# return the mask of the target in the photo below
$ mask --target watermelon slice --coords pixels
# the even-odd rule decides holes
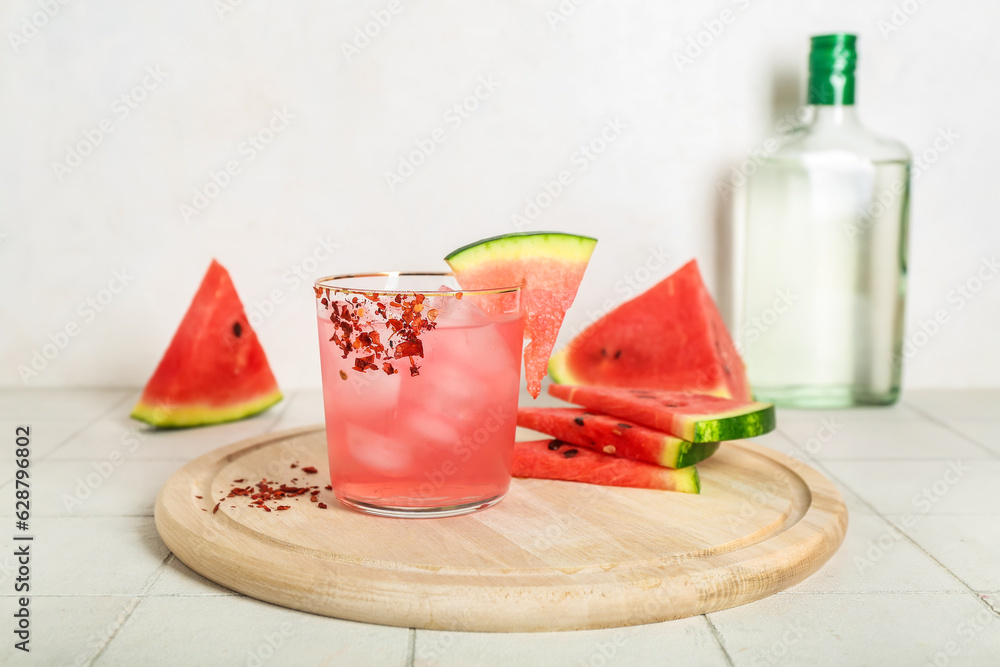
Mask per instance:
[[[702,280],[696,261],[692,260],[670,276],[637,297],[622,304],[591,325],[550,359],[549,372],[555,383],[615,387],[640,387],[701,393],[746,401],[753,400],[744,365],[713,300]]]
[[[632,421],[694,443],[715,442],[753,437],[775,430],[775,415],[773,405],[768,403],[738,401],[706,395],[656,390],[590,387],[577,387],[565,385],[550,385],[549,394],[596,411]]]
[[[244,309],[227,271],[217,262],[213,260],[176,333],[132,413],[133,418],[161,427],[185,427],[236,420],[262,411],[281,400],[282,396],[262,348],[245,314]]]
[[[692,465],[714,454],[719,446],[719,442],[705,443],[692,443],[640,425],[613,417],[576,408],[541,408],[521,407],[517,414],[517,425],[543,433],[566,442],[616,456],[672,468],[681,468]]]
[[[700,493],[700,481],[696,468],[692,466],[677,470],[608,455],[583,448],[579,449],[559,440],[538,440],[526,442],[516,442],[514,446],[512,475],[516,477],[536,478],[580,482],[601,485],[676,491],[695,494]]]
[[[537,399],[547,363],[566,312],[573,301],[596,243],[593,238],[562,233],[540,232],[508,234],[487,239],[462,247],[446,256],[446,260],[454,272],[459,283],[465,289],[485,289],[522,284],[522,298],[526,313],[525,337],[531,340],[524,350],[525,376],[529,392]]]

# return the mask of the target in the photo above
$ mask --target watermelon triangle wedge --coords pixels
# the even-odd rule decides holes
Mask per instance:
[[[550,359],[549,372],[555,383],[613,387],[637,387],[701,393],[746,401],[753,400],[744,365],[711,295],[704,284],[696,260],[691,260],[677,271],[638,296],[622,304],[593,323]]]
[[[171,342],[132,413],[133,418],[160,427],[186,427],[236,420],[262,411],[281,400],[282,396],[261,345],[249,322],[228,272],[217,261],[213,260]]]
[[[692,466],[676,470],[651,464],[608,455],[582,448],[555,439],[515,442],[512,463],[512,474],[516,477],[532,478],[579,482],[605,486],[613,486],[675,491],[696,494],[700,493],[700,479],[696,468]]]
[[[526,312],[525,335],[530,341],[524,350],[525,377],[529,392],[536,399],[541,392],[541,379],[545,374],[549,358],[567,310],[573,302],[597,240],[589,237],[553,232],[507,234],[482,240],[455,250],[445,258],[463,289],[486,289],[522,284],[522,298]]]
[[[768,403],[739,401],[706,395],[658,390],[551,385],[548,392],[556,397],[592,410],[631,421],[693,443],[715,442],[755,437],[775,429],[775,413],[773,405]]]

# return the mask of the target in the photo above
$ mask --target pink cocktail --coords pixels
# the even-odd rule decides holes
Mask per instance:
[[[524,327],[519,287],[461,292],[447,274],[375,274],[363,276],[325,278],[315,283],[327,435],[332,484],[337,497],[347,505],[369,513],[393,516],[449,516],[470,512],[500,502],[509,487]]]

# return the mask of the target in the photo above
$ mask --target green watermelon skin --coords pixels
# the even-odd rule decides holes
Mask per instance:
[[[578,482],[599,485],[674,491],[696,494],[700,493],[700,479],[694,465],[678,470],[613,456],[574,446],[556,439],[515,442],[513,457],[512,474],[516,477],[545,479]]]
[[[615,456],[676,469],[689,466],[707,458],[718,450],[719,443],[691,443],[635,423],[577,408],[541,408],[523,407],[518,409],[517,420],[518,426],[531,429],[572,444]]]
[[[562,384],[614,387],[638,387],[700,393],[747,401],[753,399],[744,364],[709,292],[704,284],[696,261],[692,260],[671,275],[642,294],[622,304],[592,324],[549,360],[549,373],[555,382]]]
[[[263,349],[249,322],[229,274],[221,264],[213,260],[175,334],[131,415],[135,419],[163,428],[189,427],[237,420],[263,411],[281,400],[282,396]]]
[[[622,418],[694,443],[716,442],[754,437],[773,431],[775,427],[775,414],[773,404],[737,401],[706,395],[658,390],[568,386],[564,385],[551,385],[548,392],[558,398],[592,410]]]

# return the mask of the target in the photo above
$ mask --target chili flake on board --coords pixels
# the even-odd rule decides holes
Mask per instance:
[[[306,496],[321,509],[327,509],[326,505],[318,500],[320,487],[315,485],[309,486],[295,486],[297,478],[291,480],[292,484],[279,483],[263,478],[255,484],[245,484],[246,480],[241,478],[233,481],[233,486],[227,495],[218,501],[212,510],[213,514],[217,513],[223,501],[230,498],[246,498],[250,500],[248,507],[261,509],[267,512],[275,511],[285,511],[291,509],[291,505],[281,504],[272,507],[267,503],[291,499],[298,500],[298,496]],[[300,469],[307,474],[318,474],[318,469],[313,466],[305,466]],[[300,466],[296,463],[292,463],[289,468],[295,469]],[[326,485],[326,490],[332,490],[332,485]]]
[[[334,324],[335,332],[329,340],[338,346],[344,359],[354,354],[352,370],[360,372],[381,371],[391,376],[399,372],[392,362],[405,358],[409,360],[410,376],[419,376],[419,367],[413,358],[423,358],[423,346],[419,335],[436,327],[437,310],[425,306],[426,295],[418,293],[407,294],[399,293],[391,298],[381,298],[378,292],[364,294],[367,304],[355,296],[334,300],[328,288],[315,288],[316,297],[324,308],[330,312],[330,321]],[[348,379],[347,373],[343,369],[339,373],[343,381]],[[383,342],[383,332],[388,334]],[[462,298],[459,292],[455,298]]]

